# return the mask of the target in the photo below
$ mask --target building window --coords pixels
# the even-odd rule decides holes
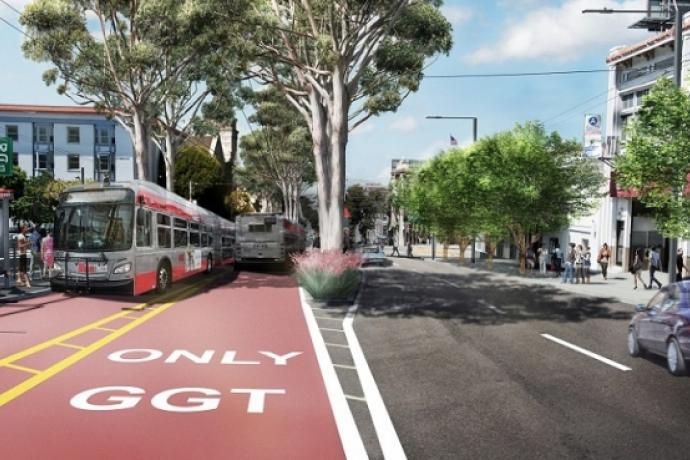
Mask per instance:
[[[632,116],[630,115],[626,115],[621,117],[621,141],[624,142],[626,141],[627,133],[627,128],[632,118]]]
[[[48,157],[47,153],[36,153],[36,169],[41,170],[46,170],[48,167]]]
[[[67,157],[67,166],[68,170],[79,170],[80,168],[80,158],[78,154],[68,154]]]
[[[99,145],[111,145],[111,133],[109,127],[96,127],[96,143]]]
[[[18,126],[16,125],[6,125],[6,136],[12,139],[14,142],[18,142]]]
[[[108,172],[110,168],[110,157],[107,155],[102,155],[98,156],[98,170],[102,172]]]
[[[628,109],[633,107],[634,105],[634,93],[629,93],[631,94],[626,94],[622,96],[622,108],[624,109]]]
[[[67,130],[67,142],[70,143],[80,143],[80,131],[79,127],[68,127]]]
[[[637,92],[637,106],[642,105],[642,99],[649,93],[649,89],[647,89]]]
[[[47,126],[37,126],[35,132],[35,141],[41,143],[46,143],[50,142],[50,136],[49,127]]]

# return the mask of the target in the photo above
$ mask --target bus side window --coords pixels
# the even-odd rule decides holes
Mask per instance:
[[[208,236],[206,233],[202,233],[201,236],[201,246],[203,247],[207,247],[208,245]]]
[[[137,247],[152,247],[152,234],[151,211],[141,208],[137,209],[136,222],[136,243]]]
[[[158,248],[170,248],[172,245],[171,233],[170,222],[170,217],[166,215],[162,214],[157,214],[157,226]]]
[[[174,232],[174,245],[177,249],[177,247],[186,247],[188,244],[188,237],[187,222],[182,219],[174,218],[174,225],[175,229]]]

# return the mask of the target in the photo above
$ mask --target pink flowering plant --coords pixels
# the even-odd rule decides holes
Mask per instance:
[[[356,288],[359,280],[358,270],[362,262],[361,255],[349,252],[344,254],[338,250],[329,250],[327,251],[313,251],[292,257],[297,278],[300,284],[313,298],[321,300],[328,300],[344,298]]]

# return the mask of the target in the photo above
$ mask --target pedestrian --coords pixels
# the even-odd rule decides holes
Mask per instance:
[[[409,258],[413,258],[413,251],[412,242],[411,238],[408,242],[407,251],[407,257]]]
[[[647,287],[643,281],[641,274],[643,266],[643,248],[638,248],[634,254],[634,260],[630,270],[633,275],[634,289],[637,289],[637,283],[638,279],[644,288],[647,289]]]
[[[661,267],[660,255],[658,251],[658,247],[655,246],[651,248],[650,256],[649,275],[649,283],[646,289],[651,289],[653,284],[656,283],[659,289],[662,287],[662,283],[658,281],[655,277],[655,272],[659,270]]]
[[[575,273],[575,284],[584,284],[584,278],[583,267],[584,263],[583,252],[583,247],[581,244],[576,246],[575,253],[574,269]]]
[[[393,242],[393,248],[392,252],[391,257],[397,254],[397,257],[400,257],[400,255],[398,247],[398,241],[397,237],[394,237]]]
[[[531,271],[534,269],[535,265],[535,253],[531,246],[527,249],[526,256],[526,264],[527,268]]]
[[[542,247],[539,248],[538,252],[540,269],[540,273],[545,274],[546,274],[547,265],[548,251],[547,249],[542,246]]]
[[[610,251],[608,247],[607,243],[603,243],[603,244],[599,251],[597,258],[597,262],[599,263],[604,280],[607,280],[607,270],[610,258]]]
[[[17,237],[17,251],[19,255],[19,266],[17,284],[19,286],[23,286],[31,288],[31,283],[27,274],[28,262],[28,252],[30,252],[30,246],[31,244],[27,236],[28,232],[26,226],[22,226],[19,234]]]
[[[52,276],[54,261],[54,244],[52,234],[52,232],[48,231],[46,236],[42,239],[41,244],[41,251],[43,262],[43,276],[49,278]]]
[[[560,248],[556,246],[553,252],[552,265],[553,269],[555,272],[555,277],[557,278],[561,276],[560,274],[561,270],[562,260],[562,256]]]
[[[591,273],[591,250],[585,243],[582,255],[583,263],[583,269],[585,282],[590,285]]]
[[[562,283],[566,283],[569,281],[572,285],[574,282],[573,273],[576,253],[575,252],[575,243],[570,243],[564,254],[565,261],[564,272]]]
[[[30,250],[27,255],[29,262],[29,272],[28,270],[29,277],[33,279],[34,269],[34,265],[40,265],[41,258],[40,255],[40,244],[41,236],[37,228],[35,226],[30,229],[30,232],[28,237],[30,244]]]
[[[683,270],[684,268],[687,272],[689,270],[688,269],[684,262],[683,250],[682,248],[678,248],[677,250],[676,267],[677,268],[676,279],[677,282],[682,281],[683,278],[682,273],[683,275]]]

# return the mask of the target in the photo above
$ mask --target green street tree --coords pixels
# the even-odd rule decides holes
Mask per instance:
[[[376,218],[385,212],[385,206],[386,196],[380,192],[375,190],[370,192],[360,185],[356,184],[348,188],[346,194],[345,205],[351,213],[350,221],[351,235],[358,228],[362,238],[365,238],[369,230],[374,228]]]
[[[582,158],[582,146],[574,140],[564,140],[556,133],[547,134],[541,124],[533,122],[517,126],[512,130],[482,139],[471,149],[472,168],[478,181],[481,204],[488,211],[484,216],[494,228],[504,227],[509,231],[519,252],[520,268],[524,273],[527,248],[543,234],[565,228],[571,218],[583,215],[590,210],[596,199],[602,196],[601,189],[605,180],[595,159]]]
[[[179,81],[199,81],[204,74],[195,75],[190,69],[198,68],[208,54],[222,48],[211,38],[232,26],[219,26],[223,19],[216,13],[220,6],[233,7],[240,11],[246,11],[244,0],[187,0],[127,0],[117,1],[95,0],[34,0],[25,8],[19,22],[27,29],[27,38],[22,46],[26,57],[39,62],[49,62],[54,66],[43,74],[46,84],[58,84],[57,90],[79,104],[92,104],[119,122],[129,133],[133,141],[138,178],[150,178],[146,167],[149,157],[149,144],[163,109],[177,105],[178,109],[165,121],[166,127],[173,126],[193,110],[196,95],[190,103],[178,104],[189,95],[179,93],[195,90]],[[166,153],[171,160],[173,152],[170,148]]]
[[[299,122],[299,114],[288,102],[283,95],[272,88],[248,95],[247,99],[254,104],[256,111],[250,118],[250,122],[258,124],[260,128],[242,137],[240,142],[241,154],[246,173],[252,173],[259,176],[259,181],[271,183],[281,191],[284,216],[295,223],[301,218],[300,197],[304,188],[312,184],[315,179],[314,175],[313,158],[311,151],[311,139],[308,131]]]
[[[440,13],[438,0],[388,0],[375,2],[344,0],[259,0],[253,3],[257,24],[246,37],[256,49],[256,57],[248,75],[279,89],[301,114],[311,134],[318,190],[321,245],[323,249],[341,248],[342,239],[346,149],[349,132],[372,116],[397,109],[408,94],[418,89],[422,79],[425,59],[442,52],[448,53],[452,45],[450,24]]]
[[[644,99],[641,107],[628,129],[628,140],[626,144],[625,154],[617,157],[615,162],[616,180],[620,187],[637,190],[640,199],[653,213],[658,228],[665,237],[690,237],[690,207],[688,179],[690,175],[690,97],[685,89],[678,88],[669,78],[661,78]]]
[[[180,148],[178,152],[175,182],[176,186],[175,193],[189,198],[189,187],[191,181],[192,199],[201,199],[206,191],[211,189],[219,183],[222,179],[222,168],[218,161],[205,147],[197,145],[185,145]],[[198,202],[202,207],[206,203]],[[211,208],[217,208],[211,203]]]
[[[49,175],[45,174],[32,177],[26,180],[22,196],[19,197],[11,202],[11,213],[13,217],[19,221],[37,224],[49,223],[53,221],[56,207],[59,203],[59,195],[67,188],[79,184],[79,181],[71,181],[57,180]]]

